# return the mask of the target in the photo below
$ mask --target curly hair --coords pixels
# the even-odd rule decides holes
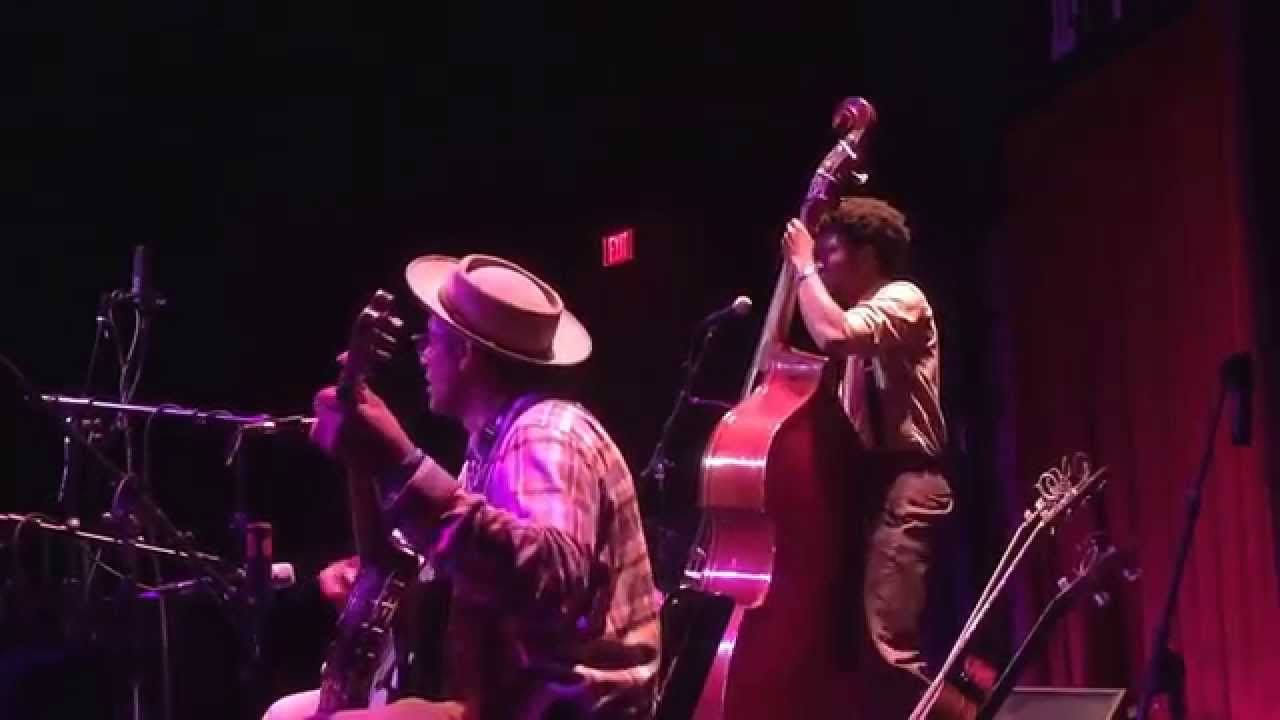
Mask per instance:
[[[826,213],[819,224],[819,232],[835,230],[844,241],[858,245],[871,243],[883,274],[890,276],[905,273],[910,242],[910,231],[906,224],[904,215],[887,202],[876,198],[861,196],[843,197],[838,206]]]

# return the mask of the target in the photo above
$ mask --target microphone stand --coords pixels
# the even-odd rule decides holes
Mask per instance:
[[[123,644],[122,668],[128,677],[127,715],[135,720],[143,718],[142,639],[138,550],[145,528],[149,539],[160,537],[173,545],[176,556],[201,572],[224,604],[236,598],[238,592],[232,580],[206,556],[194,550],[191,536],[179,530],[150,496],[145,461],[141,475],[135,472],[133,435],[126,412],[117,413],[113,428],[124,436],[125,466],[122,470],[83,431],[79,417],[65,416],[57,410],[66,398],[39,395],[18,368],[5,357],[0,359],[12,372],[25,399],[59,426],[64,442],[64,468],[59,490],[59,504],[68,514],[72,531],[80,528],[80,489],[76,485],[78,447],[89,454],[109,476],[112,493],[110,516],[124,566],[118,591],[120,608],[124,610],[128,637]],[[147,281],[145,248],[140,246],[134,249],[132,287],[128,290],[116,290],[103,294],[96,318],[97,331],[84,386],[86,393],[91,386],[101,339],[113,336],[119,362],[118,403],[97,403],[120,412],[134,409],[130,402],[141,376],[152,317],[166,302],[163,296],[151,289]],[[162,622],[161,639],[164,650],[163,704],[165,718],[171,717],[166,613],[163,593],[157,595]],[[117,309],[123,306],[134,310],[133,336],[126,350],[115,319]],[[90,571],[86,568],[81,595],[86,601],[90,594]]]
[[[43,402],[73,409],[94,410],[98,409],[142,416],[173,417],[191,420],[198,424],[217,422],[227,423],[247,431],[257,431],[267,434],[295,431],[306,431],[316,422],[314,418],[300,415],[278,416],[263,414],[242,415],[223,410],[208,410],[178,406],[172,404],[152,405],[118,402],[87,397],[69,396],[54,394],[42,394],[38,396]]]
[[[682,367],[684,375],[675,397],[672,408],[665,420],[654,448],[646,466],[639,474],[642,489],[651,491],[654,506],[646,525],[651,530],[656,580],[659,587],[673,589],[678,586],[686,566],[687,544],[681,537],[692,530],[679,515],[672,517],[666,481],[674,465],[668,455],[668,447],[680,413],[688,406],[707,406],[729,409],[728,404],[693,396],[693,387],[712,340],[722,321],[727,318],[723,317],[699,325],[697,338],[690,346]]]
[[[122,548],[126,547],[168,560],[180,560],[194,558],[222,568],[228,577],[235,574],[226,560],[216,555],[195,551],[187,552],[170,547],[139,541],[125,539],[115,535],[93,532],[84,530],[73,523],[57,523],[38,517],[16,513],[0,513],[0,526],[15,526],[19,530],[26,527],[31,527],[50,534],[65,536],[81,542],[113,548]]]
[[[218,565],[216,557],[197,551],[189,534],[181,531],[154,501],[145,485],[137,475],[119,467],[79,430],[75,423],[66,423],[51,403],[44,402],[17,367],[0,355],[0,364],[7,366],[18,383],[24,398],[84,449],[111,478],[115,497],[111,514],[117,525],[113,544],[122,550],[127,560],[141,548],[154,553],[157,546],[140,543],[136,538],[139,527],[150,527],[154,535],[165,539],[172,546],[166,554],[195,569],[207,580],[214,596],[225,606],[239,598],[234,575]],[[129,648],[130,717],[142,717],[139,666],[135,654],[136,648]],[[121,591],[131,603],[137,597],[136,566],[128,568]],[[88,534],[72,536],[101,541],[101,537]],[[130,634],[140,643],[140,631]],[[136,608],[129,612],[136,615]]]
[[[261,665],[262,631],[271,599],[261,568],[270,568],[270,558],[262,559],[262,548],[270,542],[259,539],[263,532],[270,532],[269,524],[250,522],[247,510],[247,464],[244,459],[246,439],[256,435],[305,434],[315,422],[314,418],[300,415],[278,416],[267,414],[238,414],[223,410],[209,410],[169,404],[150,405],[53,394],[40,394],[39,399],[47,405],[64,409],[67,413],[66,423],[78,421],[74,414],[102,410],[151,419],[166,417],[180,418],[201,425],[219,423],[235,428],[225,462],[232,472],[234,505],[230,526],[245,554],[242,560],[258,569],[255,581],[248,583],[244,601],[247,619],[244,625],[244,643],[250,658],[245,665],[246,675]]]
[[[681,366],[685,373],[674,400],[673,406],[662,427],[659,437],[646,466],[639,475],[644,482],[656,484],[659,501],[665,499],[665,482],[667,474],[674,465],[667,456],[667,447],[677,419],[686,405],[723,407],[728,408],[727,404],[692,396],[692,388],[713,337],[720,323],[714,322],[701,329],[699,339],[691,345],[685,360]]]
[[[232,472],[234,487],[234,506],[230,525],[242,548],[243,573],[225,571],[226,562],[213,556],[191,552],[199,560],[212,561],[224,569],[222,576],[208,573],[209,577],[166,584],[139,594],[135,586],[122,588],[122,596],[143,598],[163,602],[166,596],[184,594],[194,590],[212,590],[224,604],[232,605],[239,615],[234,624],[238,627],[245,656],[239,679],[246,698],[261,693],[258,683],[264,664],[264,634],[274,592],[271,576],[271,527],[269,523],[251,521],[247,509],[247,464],[244,457],[246,438],[258,435],[306,433],[314,422],[314,418],[302,416],[275,416],[267,414],[238,414],[223,410],[208,410],[168,404],[150,405],[100,400],[94,398],[41,394],[39,398],[46,408],[57,408],[68,415],[67,424],[80,420],[74,414],[102,410],[151,419],[166,417],[180,418],[201,425],[217,423],[233,427],[234,431],[225,462]],[[131,556],[134,548],[157,553],[156,547],[127,540],[117,540],[115,546]],[[82,533],[73,535],[79,539],[104,543],[103,536]],[[244,580],[242,589],[232,588],[226,577]],[[181,550],[167,550],[175,558],[186,557]],[[121,477],[129,476],[127,482],[137,482],[138,477],[126,472]],[[121,497],[133,497],[125,494],[136,491],[124,490]],[[131,524],[124,518],[123,527]],[[121,532],[121,538],[132,537]],[[9,518],[0,515],[0,522]]]
[[[134,435],[129,416],[116,414],[113,427],[123,437],[125,465],[123,473],[115,480],[109,516],[119,537],[125,540],[122,550],[124,570],[118,590],[119,606],[125,610],[127,626],[131,631],[124,648],[124,666],[129,679],[128,708],[132,720],[142,720],[145,714],[143,707],[143,614],[138,591],[140,586],[139,554],[134,545],[139,536],[150,537],[168,521],[150,499],[148,468],[144,458],[141,473],[136,472]],[[148,268],[149,258],[146,246],[134,246],[130,289],[113,291],[104,298],[107,332],[112,334],[119,363],[118,398],[121,403],[130,403],[140,381],[145,362],[153,315],[166,301],[150,287]],[[171,691],[166,597],[159,596],[157,605],[161,626],[162,679],[161,696],[165,720],[171,719]],[[133,335],[126,351],[120,328],[116,323],[116,310],[120,305],[133,310]],[[155,569],[157,583],[162,581],[157,562]],[[86,583],[85,597],[91,589]]]
[[[1185,720],[1187,716],[1185,678],[1185,664],[1181,656],[1168,646],[1173,613],[1200,511],[1204,485],[1214,456],[1215,438],[1230,386],[1237,392],[1248,392],[1248,387],[1238,375],[1238,369],[1247,365],[1247,354],[1235,354],[1223,364],[1219,391],[1211,417],[1205,449],[1198,471],[1186,493],[1186,509],[1172,576],[1165,596],[1160,618],[1153,636],[1136,716],[1137,720],[1147,720],[1155,697],[1161,694],[1169,695],[1170,714],[1175,720]],[[1233,437],[1233,444],[1248,445],[1247,437],[1243,438]]]
[[[87,548],[83,544],[67,543],[65,549],[67,572],[62,581],[61,608],[65,614],[63,620],[63,638],[69,644],[78,643],[82,636],[81,621],[87,616],[88,584],[91,579],[91,565],[88,560]],[[62,454],[63,464],[55,503],[69,527],[76,528],[80,527],[83,498],[83,476],[87,471],[82,460],[83,452],[70,433],[64,432],[62,438]],[[94,320],[94,336],[80,394],[88,394],[91,390],[103,340],[110,335],[109,312],[112,297],[105,293],[100,300]],[[85,432],[90,441],[102,440],[100,419],[67,415],[62,421],[69,426],[73,424]]]

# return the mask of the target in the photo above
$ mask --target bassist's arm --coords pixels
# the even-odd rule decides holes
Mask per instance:
[[[918,345],[925,341],[922,336],[928,314],[927,306],[921,293],[908,283],[889,283],[847,310],[840,309],[817,275],[800,283],[797,294],[800,313],[814,341],[824,353],[838,356],[875,354],[889,347]]]
[[[844,312],[832,297],[821,280],[817,275],[810,275],[797,286],[797,302],[805,325],[815,343],[824,353],[841,355],[853,352],[851,346],[856,345],[856,338],[852,337]]]

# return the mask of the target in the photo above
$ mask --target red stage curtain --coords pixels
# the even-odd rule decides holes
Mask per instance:
[[[1023,628],[1054,591],[1054,583],[1074,562],[1074,545],[1088,529],[1106,529],[1119,544],[1137,547],[1143,578],[1120,592],[1116,605],[1102,611],[1080,604],[1056,630],[1046,652],[1023,680],[1057,685],[1137,687],[1170,573],[1185,503],[1183,491],[1198,467],[1221,362],[1231,352],[1255,346],[1256,333],[1241,180],[1240,70],[1232,14],[1219,2],[1203,2],[1194,10],[1015,120],[1005,143],[1008,208],[1000,241],[1009,304],[1011,375],[1007,380],[1014,463],[1007,484],[1024,507],[1035,476],[1069,449],[1084,449],[1112,470],[1102,506],[1071,518],[1071,527],[1030,558],[1014,624]],[[1251,449],[1230,446],[1225,417],[1178,606],[1171,645],[1185,657],[1191,718],[1280,718],[1280,608],[1260,431]]]

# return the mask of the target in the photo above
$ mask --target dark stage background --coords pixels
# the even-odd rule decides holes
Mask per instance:
[[[42,390],[82,391],[98,296],[129,283],[130,248],[145,243],[154,255],[154,284],[170,301],[156,319],[137,400],[243,411],[306,412],[315,389],[332,380],[351,318],[377,286],[396,292],[414,319],[401,268],[419,253],[492,252],[521,261],[556,283],[597,340],[581,389],[637,470],[644,466],[674,394],[693,325],[741,292],[753,296],[758,313],[719,334],[698,393],[730,401],[739,385],[771,286],[780,229],[798,207],[814,166],[830,145],[829,112],[846,94],[870,97],[882,119],[870,139],[874,192],[906,210],[915,234],[914,273],[933,299],[944,338],[945,392],[961,507],[947,550],[950,588],[941,624],[962,618],[1010,530],[1009,513],[1035,472],[1082,440],[1047,430],[1016,388],[1058,383],[1063,368],[1032,363],[1057,340],[1025,333],[1012,311],[1095,269],[1038,255],[1043,227],[1072,244],[1060,221],[1076,207],[1020,206],[1061,159],[1035,156],[1025,119],[1058,112],[1052,103],[1190,17],[1189,42],[1203,39],[1182,3],[1134,3],[1127,26],[1090,36],[1077,55],[1055,66],[1048,60],[1049,10],[1011,2],[977,12],[964,3],[803,3],[755,14],[725,3],[678,9],[653,4],[568,10],[447,3],[413,14],[332,4],[145,3],[114,7],[55,1],[2,10],[3,116],[4,329],[0,346]],[[313,685],[332,616],[305,582],[279,594],[269,625],[267,669],[241,684],[233,628],[207,600],[169,603],[175,717],[256,717],[272,695]],[[57,585],[41,581],[39,543],[24,543],[28,588],[6,556],[0,714],[108,717],[126,667],[112,642],[61,643]],[[335,471],[298,441],[256,439],[243,449],[246,511],[275,525],[277,558],[295,560],[305,578],[348,546],[343,488]],[[154,427],[152,482],[161,504],[205,549],[234,553],[235,474],[222,464],[229,433],[162,420]],[[60,438],[24,406],[9,381],[0,382],[7,480],[0,483],[0,510],[52,512],[61,466]],[[1257,598],[1258,624],[1275,612],[1272,534],[1258,462],[1238,471],[1256,503],[1209,512],[1248,514],[1260,587],[1232,585],[1237,598]],[[418,409],[421,384],[409,362],[398,362],[382,384],[424,448],[456,464],[462,435]],[[1085,675],[1048,671],[1050,680],[1124,686],[1134,679],[1147,626],[1130,624],[1125,659]],[[1251,169],[1196,156],[1184,171],[1226,173],[1242,182],[1237,204],[1220,209],[1247,239],[1268,220],[1248,221]],[[983,650],[999,658],[1040,597],[1028,585],[982,635]],[[636,261],[602,269],[599,238],[623,227],[635,228]],[[1203,365],[1265,331],[1242,304],[1229,309],[1240,331],[1204,352]],[[695,459],[713,416],[692,411],[679,427],[677,455]],[[1168,518],[1176,518],[1175,489],[1195,468],[1180,454],[1159,469]],[[1196,696],[1197,717],[1264,717],[1227,711],[1227,691]],[[1261,58],[1221,68],[1239,100]],[[1021,266],[1013,245],[1045,265],[1033,288],[1011,279]],[[1126,219],[1125,231],[1142,234],[1168,208],[1150,203]],[[1151,623],[1161,585],[1151,584],[1126,611]],[[1198,336],[1170,330],[1154,353],[1177,354]],[[1134,316],[1167,312],[1163,299],[1126,297]],[[1093,101],[1092,120],[1132,95],[1123,88]],[[670,498],[694,492],[688,463],[667,488]],[[110,393],[113,365],[106,354],[90,388]],[[1188,394],[1185,426],[1199,428],[1202,394]],[[1119,147],[1151,130],[1136,121],[1114,136]],[[146,646],[148,693],[158,687],[154,647]],[[1233,58],[1237,40],[1229,34],[1204,41]],[[1170,127],[1162,141],[1190,142],[1197,128]],[[1095,404],[1063,410],[1083,419],[1104,411]],[[1073,148],[1069,135],[1044,135],[1051,147]],[[1070,184],[1087,200],[1094,175]],[[1152,377],[1152,393],[1184,391]],[[145,616],[145,643],[154,643],[155,617]],[[1129,467],[1135,489],[1153,472]],[[1275,663],[1275,642],[1254,648]],[[1110,445],[1086,446],[1107,463]],[[1248,673],[1222,686],[1261,681]],[[1096,174],[1128,172],[1102,162]],[[1152,229],[1153,254],[1166,239]]]

